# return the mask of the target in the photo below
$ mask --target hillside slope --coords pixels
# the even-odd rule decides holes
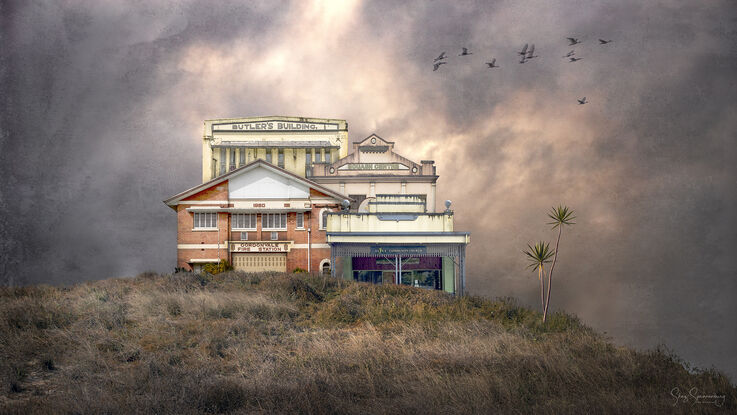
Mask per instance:
[[[662,350],[639,352],[616,346],[569,315],[555,313],[543,327],[538,313],[515,305],[512,301],[491,301],[473,297],[457,298],[442,293],[400,286],[373,286],[302,274],[244,274],[235,272],[206,277],[187,273],[171,275],[144,274],[132,279],[111,279],[65,288],[39,286],[0,289],[0,413],[232,413],[257,412],[358,413],[603,413],[725,413],[737,410],[737,390],[723,374],[713,371],[688,371],[677,358]],[[686,396],[693,387],[701,394],[723,395],[719,406],[674,398],[674,388]]]

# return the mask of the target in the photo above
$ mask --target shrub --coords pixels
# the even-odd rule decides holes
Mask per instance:
[[[223,259],[219,263],[215,264],[210,263],[203,266],[203,271],[215,275],[223,272],[230,271],[234,269],[228,260]]]

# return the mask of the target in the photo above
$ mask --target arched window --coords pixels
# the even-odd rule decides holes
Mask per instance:
[[[327,217],[330,209],[324,208],[320,211],[319,224],[319,229],[323,230],[326,229],[327,225]]]
[[[323,259],[320,264],[320,270],[322,274],[327,276],[331,275],[331,267],[330,260],[328,259]]]

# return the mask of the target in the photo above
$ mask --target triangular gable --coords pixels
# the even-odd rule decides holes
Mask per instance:
[[[332,197],[340,201],[345,199],[352,200],[347,196],[334,191],[307,179],[280,168],[261,159],[257,160],[214,179],[180,193],[165,200],[163,202],[171,207],[175,207],[179,202],[199,194],[205,195],[204,191],[224,182],[226,183],[226,193],[228,190],[227,181],[246,173],[255,169],[265,169],[294,183],[296,187],[302,186],[308,189],[314,189],[324,194],[328,197]],[[222,196],[228,197],[227,193]]]
[[[229,197],[232,199],[305,199],[309,198],[311,188],[308,184],[290,177],[286,177],[272,170],[264,168],[256,168],[235,176],[229,179]]]
[[[365,145],[391,145],[395,144],[394,142],[390,142],[386,140],[374,133],[372,133],[372,134],[360,141],[355,144],[357,144],[362,146]],[[372,142],[372,139],[375,139],[374,142]]]
[[[222,201],[227,200],[228,196],[228,182],[226,181],[222,183],[214,184],[211,186],[187,197],[182,199],[184,201]]]

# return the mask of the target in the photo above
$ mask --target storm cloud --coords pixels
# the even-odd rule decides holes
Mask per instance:
[[[544,214],[555,204],[567,204],[577,212],[577,225],[564,229],[551,306],[579,315],[586,323],[610,334],[616,342],[645,348],[664,343],[697,366],[721,368],[737,376],[737,333],[734,329],[737,306],[737,12],[730,2],[543,1],[453,2],[179,2],[104,3],[92,1],[3,3],[2,12],[0,178],[0,278],[7,283],[65,283],[132,275],[148,270],[170,272],[175,264],[176,217],[161,200],[199,183],[203,119],[273,114],[347,119],[352,141],[374,133],[396,142],[397,151],[413,159],[435,159],[439,175],[439,199],[452,199],[457,229],[473,231],[468,257],[468,287],[473,294],[516,297],[536,307],[536,276],[527,270],[521,251],[529,241],[554,239]],[[520,65],[516,50],[534,42],[539,57]],[[433,73],[432,59],[446,50],[448,63]],[[572,48],[582,60],[574,63],[562,58]],[[583,43],[569,48],[565,37],[579,37]],[[474,55],[459,57],[461,47],[468,47]],[[501,68],[485,68],[492,57]],[[576,100],[585,95],[590,103],[579,106]],[[614,40],[601,46],[598,38]]]

